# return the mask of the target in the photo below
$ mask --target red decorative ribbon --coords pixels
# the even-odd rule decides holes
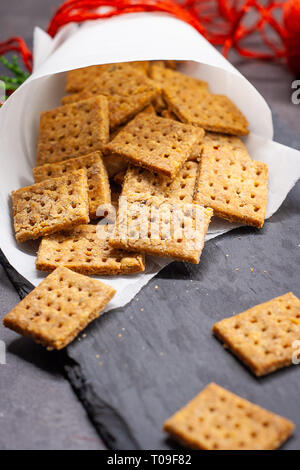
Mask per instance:
[[[134,12],[152,12],[156,11],[168,13],[190,24],[213,44],[218,45],[223,45],[223,53],[227,56],[232,47],[243,56],[250,58],[263,59],[267,60],[285,58],[293,71],[297,73],[300,71],[300,0],[277,1],[271,0],[262,3],[258,0],[185,0],[181,3],[171,0],[67,0],[56,11],[48,26],[48,32],[53,38],[64,25],[71,23],[81,23],[88,20],[101,19]],[[21,56],[24,64],[30,72],[32,68],[32,55],[22,38],[15,37],[0,44],[0,55],[10,51],[17,51]],[[257,34],[266,48],[262,51],[251,48],[246,48],[243,44],[248,37]]]

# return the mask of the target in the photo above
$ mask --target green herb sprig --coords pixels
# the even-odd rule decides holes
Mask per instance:
[[[17,56],[15,54],[12,58],[11,62],[3,56],[0,56],[0,61],[6,68],[12,72],[13,76],[0,75],[0,80],[4,82],[5,84],[6,91],[11,92],[15,91],[29,76],[29,73],[21,69],[19,65]]]

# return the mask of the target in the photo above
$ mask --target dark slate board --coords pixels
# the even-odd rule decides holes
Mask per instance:
[[[129,305],[106,314],[86,330],[86,337],[74,342],[68,349],[70,364],[66,367],[68,376],[79,396],[83,401],[94,423],[108,445],[116,449],[140,447],[144,449],[171,449],[175,444],[168,440],[161,430],[164,420],[187,402],[207,384],[212,381],[256,403],[293,420],[299,429],[295,436],[285,445],[284,449],[300,449],[300,368],[294,366],[258,380],[211,335],[212,324],[223,318],[239,312],[291,290],[300,297],[299,270],[299,213],[300,181],[289,195],[280,210],[267,222],[261,231],[250,228],[240,228],[206,243],[199,266],[174,262],[158,274]]]

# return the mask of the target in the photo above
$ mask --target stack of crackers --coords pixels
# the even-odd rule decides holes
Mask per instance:
[[[263,226],[266,212],[268,171],[267,164],[252,159],[240,137],[249,134],[248,123],[244,115],[228,97],[212,93],[207,82],[190,77],[177,70],[175,61],[143,61],[95,66],[71,71],[67,74],[66,93],[59,108],[41,113],[36,165],[33,170],[34,184],[12,192],[15,235],[18,242],[41,238],[36,261],[37,270],[53,272],[30,294],[3,319],[5,325],[22,334],[29,336],[49,349],[65,347],[91,321],[98,316],[115,292],[108,284],[86,277],[93,274],[112,275],[139,273],[145,270],[145,255],[156,255],[198,264],[212,215],[258,228]],[[165,429],[186,446],[204,449],[220,449],[277,448],[288,436],[294,427],[288,421],[247,402],[212,384],[192,402],[166,422]],[[214,332],[256,375],[263,375],[291,363],[291,341],[300,335],[299,301],[292,293],[215,325]],[[233,423],[224,418],[230,407]],[[279,327],[279,319],[286,328]],[[243,431],[237,430],[243,424]]]

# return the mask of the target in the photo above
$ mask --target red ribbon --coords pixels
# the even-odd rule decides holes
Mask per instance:
[[[257,0],[186,0],[182,3],[178,3],[174,0],[67,0],[56,11],[48,26],[48,32],[53,38],[64,25],[71,23],[81,23],[88,20],[101,19],[134,12],[152,12],[156,11],[168,13],[190,24],[213,44],[218,45],[223,45],[223,53],[227,56],[232,47],[243,56],[251,58],[272,60],[285,57],[290,65],[295,65],[299,57],[300,43],[300,0],[289,0],[285,2],[279,2],[272,0],[261,2]],[[0,55],[10,51],[17,51],[21,56],[24,64],[28,70],[32,71],[32,54],[22,38],[15,37],[0,44]],[[263,52],[244,46],[245,39],[254,34],[259,34],[261,41],[266,48]],[[249,24],[249,12],[254,17],[251,24]],[[283,23],[281,11],[284,4],[284,21]],[[279,9],[280,16],[273,14]],[[293,60],[289,60],[292,53]]]

